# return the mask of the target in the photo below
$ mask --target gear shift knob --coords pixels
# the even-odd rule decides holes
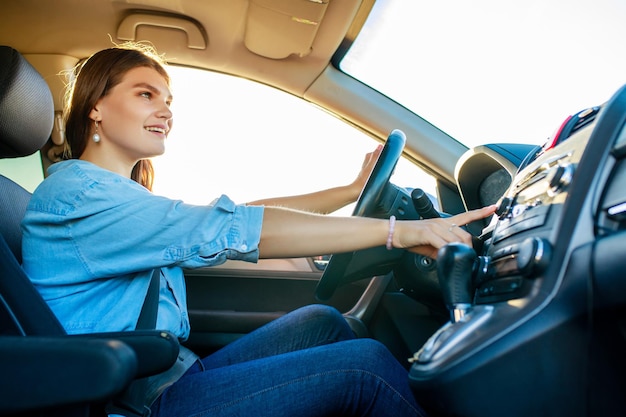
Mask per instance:
[[[462,318],[472,305],[473,293],[472,282],[473,266],[477,256],[473,248],[467,245],[459,243],[450,243],[439,249],[437,260],[438,276],[439,281],[443,294],[444,301],[451,313],[451,322],[457,322]]]

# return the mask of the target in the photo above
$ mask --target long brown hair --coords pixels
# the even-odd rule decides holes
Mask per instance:
[[[165,63],[152,47],[144,44],[129,43],[102,50],[94,54],[77,67],[70,81],[66,95],[66,101],[64,113],[66,146],[63,159],[79,159],[86,147],[87,142],[93,133],[94,123],[88,116],[98,100],[107,95],[112,88],[121,82],[122,78],[128,71],[137,67],[148,67],[153,69],[163,76],[169,86],[170,81],[169,76],[164,67]],[[131,178],[151,191],[154,177],[154,170],[150,159],[139,160],[133,168]]]

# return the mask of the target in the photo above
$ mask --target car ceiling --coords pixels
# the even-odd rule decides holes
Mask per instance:
[[[361,4],[358,0],[327,1],[307,0],[288,1],[284,0],[148,0],[133,2],[102,0],[69,0],[55,1],[26,0],[6,2],[2,5],[5,18],[0,29],[0,42],[11,45],[23,54],[62,54],[82,58],[96,51],[127,40],[150,39],[159,51],[167,51],[165,56],[173,65],[177,63],[234,74],[274,85],[301,96],[328,64],[333,54],[346,36]],[[279,26],[281,33],[268,30]],[[135,39],[121,39],[128,35]],[[187,32],[175,27],[188,28]]]
[[[279,88],[318,105],[375,137],[384,139],[395,127],[404,130],[408,138],[406,155],[453,184],[455,163],[465,151],[465,147],[395,103],[336,70],[330,63],[336,51],[350,43],[358,33],[376,0],[141,0],[132,2],[104,0],[22,0],[3,2],[0,29],[0,44],[10,45],[19,51],[44,75],[53,92],[56,111],[61,112],[64,83],[58,73],[72,68],[80,60],[97,51],[128,40],[149,40],[170,63],[202,68],[247,78]]]

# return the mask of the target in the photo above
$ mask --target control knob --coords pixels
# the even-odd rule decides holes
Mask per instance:
[[[544,239],[536,237],[529,237],[520,244],[517,256],[517,266],[520,273],[525,276],[530,277],[535,276],[545,270],[549,262],[551,251],[550,243]]]

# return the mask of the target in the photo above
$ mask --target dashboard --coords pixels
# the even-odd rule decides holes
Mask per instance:
[[[470,150],[459,162],[455,174],[467,209],[498,203],[498,211],[480,231],[483,246],[474,261],[471,273],[472,306],[462,320],[448,322],[433,335],[411,359],[410,381],[418,399],[432,415],[487,416],[529,416],[626,415],[626,384],[623,377],[626,373],[626,326],[626,217],[626,91],[623,87],[604,105],[587,109],[567,119],[550,142],[543,149],[517,145],[487,145]]]

